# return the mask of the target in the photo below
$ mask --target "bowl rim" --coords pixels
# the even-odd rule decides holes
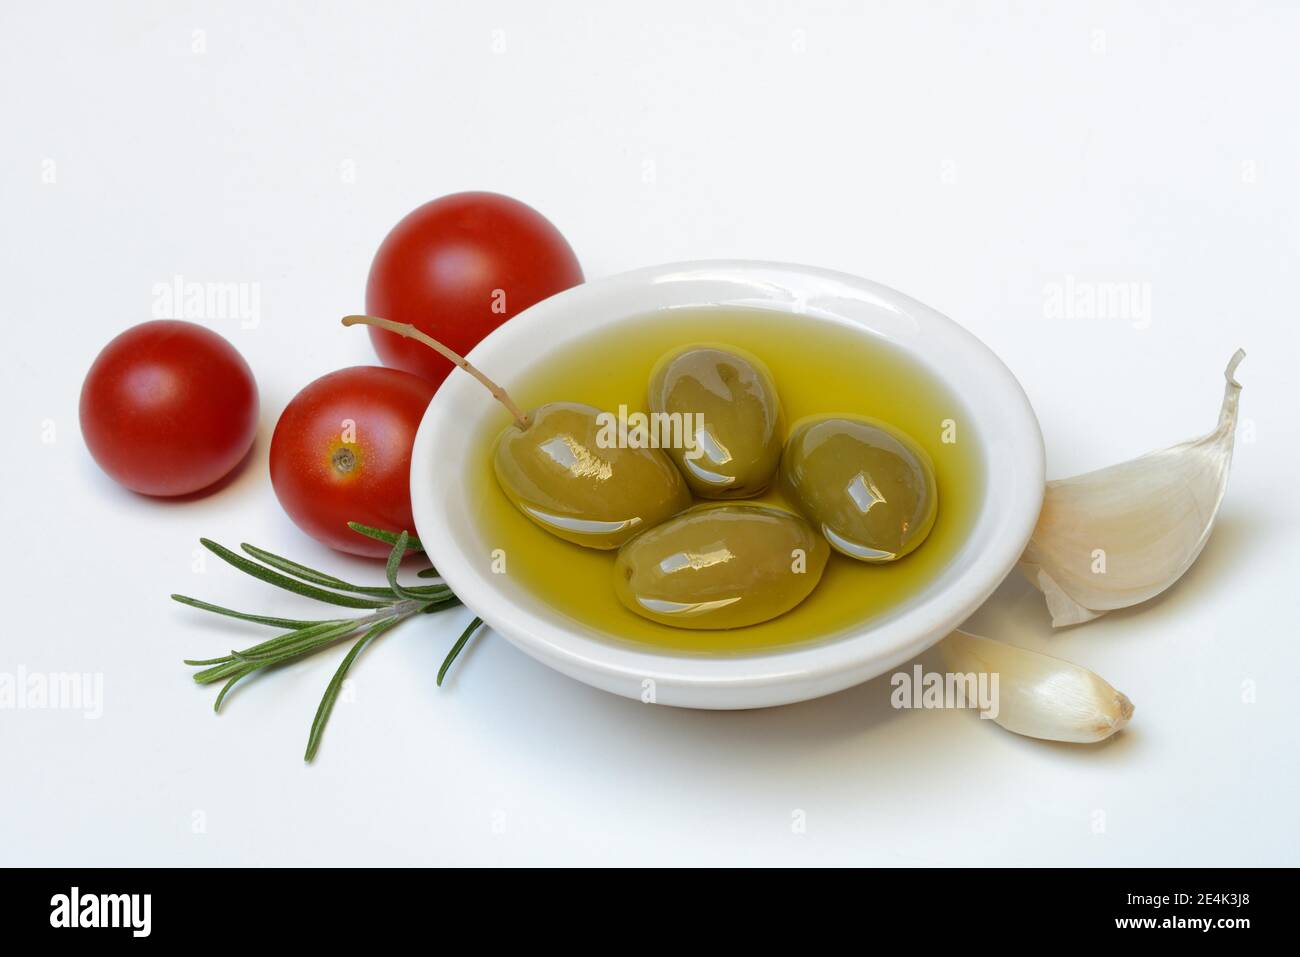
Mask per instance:
[[[984,511],[993,503],[998,520],[979,548],[979,556],[936,593],[903,612],[851,634],[812,643],[715,656],[695,655],[607,641],[581,634],[559,614],[547,619],[497,587],[485,562],[473,563],[456,538],[453,502],[464,501],[463,470],[436,467],[446,452],[441,437],[471,432],[462,403],[481,400],[482,386],[467,375],[451,374],[434,395],[423,416],[412,450],[411,493],[416,530],[430,559],[459,598],[492,629],[538,660],[586,683],[635,698],[650,680],[657,702],[707,708],[756,707],[802,700],[850,687],[909,660],[938,641],[974,612],[1013,569],[1030,537],[1042,505],[1045,465],[1041,430],[1028,399],[1014,375],[980,339],[945,316],[894,289],[848,274],[802,265],[750,260],[703,260],[646,267],[586,282],[524,309],[484,338],[466,357],[495,375],[498,368],[520,363],[518,356],[578,338],[586,331],[674,307],[654,300],[674,283],[735,284],[757,296],[743,305],[804,314],[810,300],[823,318],[862,327],[865,333],[889,338],[943,379],[950,378],[896,336],[859,318],[837,318],[821,297],[801,298],[800,289],[856,297],[852,301],[881,309],[882,324],[896,323],[945,353],[962,375],[979,379],[978,405],[997,413],[998,482],[992,481],[991,436],[983,426],[977,431],[987,467]],[[602,317],[582,309],[610,302],[624,303]]]

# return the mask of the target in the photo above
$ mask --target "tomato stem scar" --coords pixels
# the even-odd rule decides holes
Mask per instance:
[[[342,474],[346,474],[352,471],[356,464],[356,457],[352,450],[343,446],[334,452],[331,459],[333,467]]]

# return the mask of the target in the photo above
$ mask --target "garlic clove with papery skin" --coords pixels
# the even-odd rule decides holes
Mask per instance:
[[[1019,567],[1045,596],[1054,627],[1083,623],[1110,611],[1135,605],[1158,595],[1179,579],[1197,558],[1208,539],[1226,487],[1234,445],[1240,390],[1233,373],[1246,353],[1238,349],[1225,369],[1225,390],[1217,428],[1205,436],[1113,466],[1071,478],[1048,482],[1039,519]]]
[[[1072,743],[1094,743],[1110,737],[1128,723],[1135,709],[1129,699],[1096,674],[1070,662],[1024,648],[956,630],[939,644],[946,666],[951,673],[997,676],[995,704],[986,715],[1005,729],[1029,737]]]

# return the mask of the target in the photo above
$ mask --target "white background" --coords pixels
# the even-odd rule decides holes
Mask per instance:
[[[103,672],[105,713],[0,710],[0,864],[678,863],[1041,864],[1300,864],[1297,813],[1297,638],[1296,264],[1300,251],[1300,12],[1283,4],[814,4],[661,2],[649,4],[338,4],[8,3],[0,17],[0,252],[6,319],[2,670]],[[1206,432],[1215,422],[1225,361],[1241,344],[1246,426],[1220,523],[1201,560],[1178,586],[1147,607],[1053,635],[1039,595],[1010,580],[971,623],[972,629],[1074,659],[1098,671],[1137,703],[1131,729],[1098,748],[1019,739],[966,713],[892,711],[886,679],[819,701],[755,713],[705,713],[646,707],[570,682],[489,635],[470,649],[441,691],[432,679],[467,611],[403,626],[354,667],[356,700],[339,704],[315,765],[300,762],[310,719],[342,649],[240,686],[218,718],[179,659],[224,653],[256,632],[169,603],[173,590],[252,610],[305,613],[304,604],[211,561],[195,571],[197,537],[250,542],[357,577],[380,572],[308,541],[280,512],[266,477],[266,445],[280,409],[302,385],[337,366],[374,363],[367,337],[336,322],[361,307],[369,260],[388,227],[419,202],[467,187],[500,190],[538,207],[568,236],[591,278],[668,260],[734,256],[803,262],[865,275],[918,297],[974,330],[1018,373],[1042,421],[1051,476],[1074,474]],[[209,320],[248,357],[262,390],[262,427],[253,461],[218,495],[181,504],[146,500],[115,487],[90,461],[77,430],[78,387],[94,355],[116,332],[151,317],[154,285],[173,278],[260,284],[260,324]],[[1139,283],[1152,294],[1150,317],[1055,318],[1045,303],[1068,281]]]

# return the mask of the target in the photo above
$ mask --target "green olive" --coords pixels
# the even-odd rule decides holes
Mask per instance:
[[[730,629],[766,621],[789,611],[810,594],[820,579],[830,553],[826,543],[807,522],[795,514],[764,505],[700,505],[634,538],[620,549],[615,566],[615,589],[620,600],[629,610],[654,621],[686,629]]]
[[[781,489],[825,536],[832,546],[847,556],[869,562],[889,562],[904,556],[922,544],[934,525],[938,504],[934,467],[925,451],[910,437],[880,421],[864,418],[842,416],[809,418],[794,425],[779,466]]]
[[[598,408],[575,403],[548,403],[530,413],[526,429],[512,423],[499,435],[494,452],[494,469],[499,482],[508,497],[527,517],[552,534],[580,545],[602,549],[615,549],[638,533],[660,523],[689,506],[689,491],[669,458],[659,449],[602,447]]]
[[[647,403],[653,413],[678,413],[689,421],[694,440],[689,448],[675,441],[668,450],[693,492],[700,497],[724,499],[749,497],[762,493],[772,480],[780,460],[782,435],[781,408],[771,375],[760,360],[743,352],[696,345],[660,358],[651,376]]]

